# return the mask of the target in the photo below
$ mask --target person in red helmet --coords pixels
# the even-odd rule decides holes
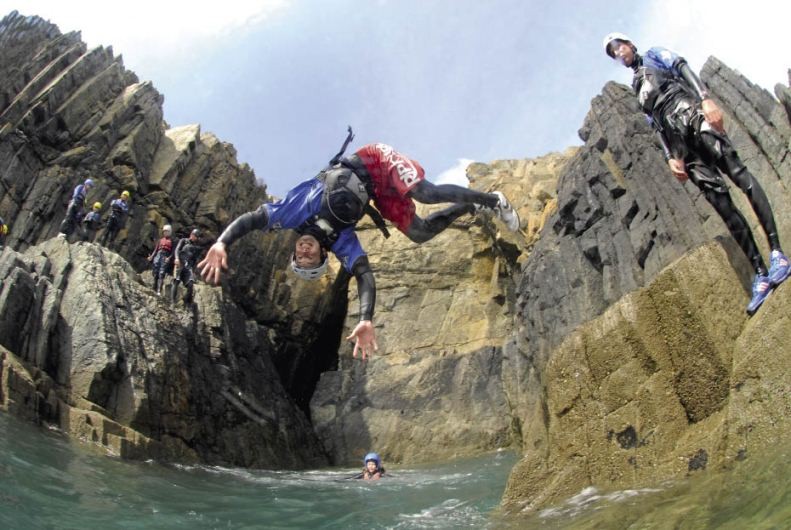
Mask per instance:
[[[157,296],[161,296],[161,290],[164,283],[164,279],[173,269],[173,251],[172,228],[170,224],[165,224],[162,229],[162,236],[156,244],[150,255],[147,257],[148,261],[152,263],[152,272],[154,279],[154,289]]]

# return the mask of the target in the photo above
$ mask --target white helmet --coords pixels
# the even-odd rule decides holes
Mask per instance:
[[[613,32],[606,35],[603,40],[603,46],[608,56],[615,58],[608,45],[614,40],[618,40],[628,42],[633,45],[631,38],[626,35],[622,33],[617,32]]]
[[[302,268],[297,265],[295,254],[292,254],[290,263],[292,271],[297,274],[301,278],[307,280],[314,280],[319,278],[326,273],[328,266],[328,259],[326,255],[323,256],[323,260],[321,264],[314,268]]]
[[[169,224],[163,226],[162,230],[163,234],[165,232],[172,233],[172,226]]]

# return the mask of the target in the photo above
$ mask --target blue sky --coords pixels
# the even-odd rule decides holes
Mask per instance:
[[[349,123],[357,134],[350,150],[370,142],[386,142],[422,163],[430,179],[460,182],[460,172],[468,161],[534,157],[580,144],[577,134],[592,99],[609,79],[628,82],[630,72],[607,59],[600,45],[603,35],[613,30],[630,34],[641,49],[660,44],[683,54],[697,71],[709,55],[714,55],[770,90],[775,82],[786,82],[791,49],[786,35],[791,3],[766,1],[737,2],[701,0],[632,1],[432,0],[231,0],[209,3],[141,0],[108,10],[109,2],[88,0],[0,0],[0,15],[15,9],[26,15],[38,14],[67,31],[80,30],[89,46],[108,45],[141,80],[150,80],[165,97],[164,118],[172,126],[196,123],[236,147],[240,161],[248,163],[273,194],[280,196],[300,181],[313,176],[339,148]]]

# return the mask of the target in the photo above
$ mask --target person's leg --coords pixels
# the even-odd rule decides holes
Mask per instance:
[[[191,267],[189,268],[185,268],[183,273],[186,292],[183,298],[185,305],[191,304],[193,299],[194,279],[193,271]]]
[[[453,206],[431,214],[425,220],[416,215],[414,216],[405,233],[409,239],[416,243],[423,243],[431,239],[439,233],[444,230],[454,221],[462,215],[474,213],[475,209],[474,204],[455,204]]]
[[[702,132],[701,141],[707,151],[709,156],[714,159],[717,167],[722,173],[727,175],[742,191],[748,199],[764,231],[771,250],[768,275],[770,282],[774,287],[787,279],[791,273],[791,264],[788,259],[783,253],[780,243],[776,224],[770,204],[766,195],[760,184],[742,162],[727,137],[706,132]]]
[[[178,277],[179,276],[175,277],[171,285],[171,303],[175,305],[177,298],[178,286],[180,281]]]
[[[152,267],[152,273],[154,284],[154,290],[158,292],[158,288],[161,276],[160,274],[161,266],[161,253],[157,252],[153,258]]]
[[[753,315],[765,300],[771,291],[771,285],[765,263],[759,252],[751,231],[744,217],[734,204],[727,190],[723,191],[702,187],[704,196],[722,218],[732,235],[751,263],[755,271],[755,276],[752,284],[751,297],[746,309],[747,313]]]
[[[499,198],[496,194],[485,193],[460,186],[452,184],[434,184],[426,180],[422,180],[410,190],[409,196],[418,202],[426,204],[451,203],[477,204],[492,209],[496,208],[499,202]]]
[[[755,243],[753,235],[745,218],[736,207],[728,193],[722,193],[710,190],[704,190],[704,196],[717,212],[725,223],[731,234],[745,254],[755,270],[756,274],[767,276],[767,270],[766,265]]]
[[[742,191],[747,197],[766,235],[772,250],[780,250],[780,244],[777,229],[772,210],[767,197],[761,186],[739,158],[736,152],[726,137],[706,132],[701,132],[701,143],[707,151],[707,155],[713,160],[719,170],[728,176]]]
[[[69,236],[74,230],[75,219],[77,215],[77,207],[74,202],[70,202],[65,216],[60,226],[60,233],[61,237],[65,238]]]
[[[420,203],[433,204],[447,202],[452,202],[460,204],[474,204],[495,211],[500,219],[506,224],[511,231],[519,230],[520,223],[518,215],[506,198],[501,192],[485,193],[452,184],[445,184],[437,185],[425,180],[421,180],[409,192],[408,196]]]

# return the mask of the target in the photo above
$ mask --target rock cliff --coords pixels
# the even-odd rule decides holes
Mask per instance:
[[[110,442],[101,429],[88,436],[123,454],[143,457],[147,453],[242,465],[298,467],[326,462],[305,414],[314,383],[330,361],[316,362],[310,356],[341,330],[327,325],[337,311],[337,292],[345,292],[345,283],[312,285],[297,281],[282,271],[292,235],[251,235],[231,250],[232,273],[223,290],[208,290],[211,308],[184,322],[168,313],[140,282],[150,283],[147,259],[162,224],[172,223],[178,235],[200,226],[210,239],[237,215],[257,207],[268,195],[249,167],[237,162],[234,148],[196,125],[171,128],[162,121],[162,97],[150,82],[140,82],[107,47],[87,50],[78,33],[61,34],[54,24],[14,12],[0,20],[0,214],[10,225],[3,262],[2,296],[9,298],[0,313],[0,343],[7,348],[3,382],[27,380],[29,384],[5,388],[3,407],[57,424],[66,431],[83,437],[84,429],[67,411],[92,411],[91,423],[113,424],[112,433],[130,443]],[[132,193],[131,215],[111,250],[80,244],[67,249],[51,246],[74,186],[88,176],[98,183],[88,200],[107,203],[125,189]],[[189,364],[205,357],[229,373],[211,384],[209,364],[197,373],[171,366],[171,357]],[[74,316],[80,308],[64,303],[88,294],[99,300],[81,308],[90,314]],[[229,384],[258,399],[247,403],[229,395]],[[66,357],[83,353],[90,361],[75,374],[68,368],[84,362]],[[245,424],[240,417],[225,426],[224,415],[251,415]],[[276,423],[267,427],[259,422],[261,415]],[[121,313],[133,323],[115,323]],[[85,264],[92,274],[76,274]],[[99,333],[93,327],[99,320],[105,323]],[[178,397],[178,412],[168,403]],[[179,379],[165,377],[172,369]]]
[[[667,270],[669,265],[715,235],[731,241],[723,224],[692,183],[679,184],[672,179],[628,88],[610,82],[594,100],[579,135],[586,142],[558,180],[558,212],[549,219],[526,263],[519,281],[515,336],[506,346],[505,387],[523,434],[524,460],[517,466],[506,493],[507,505],[534,508],[590,484],[623,484],[628,476],[638,483],[652,473],[647,468],[667,466],[655,475],[668,476],[671,458],[690,453],[696,443],[718,463],[737,457],[736,442],[723,443],[727,435],[722,416],[703,422],[717,411],[739,412],[741,365],[756,354],[748,344],[766,330],[764,341],[783,345],[783,326],[761,325],[754,319],[742,329],[751,273],[738,250],[697,252]],[[726,128],[742,158],[770,196],[784,247],[791,245],[789,200],[791,131],[788,116],[776,99],[712,57],[703,68],[702,77],[726,113]],[[766,254],[766,241],[742,193],[731,194],[752,225],[757,241]],[[625,467],[609,466],[612,446],[629,449]],[[576,415],[586,407],[597,410],[594,427]],[[787,347],[763,352],[782,366]],[[566,386],[580,377],[589,391],[576,394]],[[718,275],[731,291],[710,288],[710,274]],[[665,378],[673,379],[676,388],[650,386]],[[763,313],[774,312],[782,322],[783,306],[774,304]],[[715,425],[706,442],[701,442],[703,425]],[[596,318],[597,332],[579,326]],[[614,427],[618,414],[636,415]],[[755,438],[775,439],[776,433],[765,432]],[[624,296],[646,285],[645,294]],[[725,313],[703,310],[709,303]],[[713,264],[729,264],[726,270],[716,271]],[[635,300],[653,301],[635,309]],[[690,326],[702,335],[693,341]],[[720,297],[735,303],[726,307]],[[660,288],[666,300],[658,301]],[[588,449],[580,450],[582,437]],[[592,347],[590,335],[598,337]]]
[[[231,249],[232,271],[222,289],[198,285],[195,307],[170,309],[151,292],[146,260],[158,227],[168,221],[180,232],[199,225],[211,237],[236,216],[268,198],[249,166],[237,163],[234,148],[196,125],[171,127],[162,121],[162,97],[150,82],[140,82],[108,48],[87,49],[76,33],[64,35],[43,19],[11,13],[0,23],[0,214],[12,224],[0,262],[0,408],[57,425],[66,432],[125,456],[268,467],[293,467],[357,463],[361,454],[375,448],[390,462],[428,461],[516,445],[525,454],[509,481],[504,504],[514,510],[539,508],[589,485],[622,487],[730,465],[787,436],[787,329],[786,285],[779,289],[753,320],[743,316],[751,272],[722,223],[693,185],[674,181],[628,87],[609,82],[596,97],[580,131],[584,146],[536,159],[473,164],[467,172],[473,188],[504,190],[522,216],[521,232],[511,235],[487,214],[465,217],[430,242],[417,246],[396,232],[387,240],[369,223],[358,230],[376,273],[378,354],[366,363],[351,358],[352,346],[342,340],[358,320],[356,288],[337,264],[322,283],[300,282],[283,269],[294,237],[286,233],[249,235]],[[712,57],[701,74],[725,110],[729,135],[773,202],[783,244],[791,249],[789,126],[790,90],[778,84],[775,99]],[[132,214],[114,249],[53,240],[73,186],[88,175],[98,180],[96,198],[105,202],[127,188],[133,193]],[[749,211],[740,193],[733,194],[743,211]]]

